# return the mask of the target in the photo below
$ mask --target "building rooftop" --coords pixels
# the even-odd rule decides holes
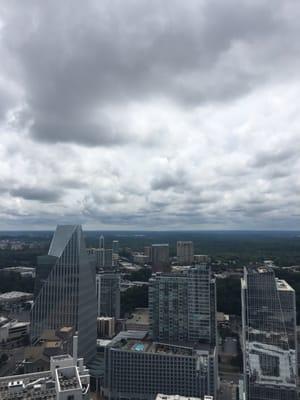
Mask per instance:
[[[206,353],[211,350],[211,346],[207,344],[186,343],[184,346],[182,343],[172,343],[172,344],[161,342],[156,342],[151,340],[148,336],[148,331],[125,331],[120,333],[114,338],[113,338],[108,346],[109,347],[126,351],[130,351],[140,353],[140,352],[147,353],[172,355],[191,356],[202,351]]]
[[[148,325],[149,323],[149,312],[148,308],[136,308],[131,317],[127,319],[126,323],[129,324],[135,324]]]
[[[71,367],[61,368],[59,368],[56,370],[59,386],[59,391],[64,391],[68,390],[81,389],[81,385],[79,377],[77,373],[77,370],[75,366]]]
[[[8,301],[19,300],[27,298],[32,298],[33,296],[33,294],[19,291],[10,291],[12,292],[8,292],[0,294],[0,302]]]
[[[284,291],[294,291],[294,289],[284,280],[276,278],[276,280],[277,290]]]
[[[89,376],[88,372],[84,366],[78,366],[72,357],[68,355],[51,357],[51,361],[55,361],[54,364],[56,368],[46,371],[12,376],[0,377],[0,399],[9,399],[13,400],[17,399],[28,400],[57,400],[59,398],[59,393],[70,390],[74,391],[75,390],[82,395],[75,397],[81,400],[88,393],[89,387]],[[66,364],[65,360],[69,362]]]

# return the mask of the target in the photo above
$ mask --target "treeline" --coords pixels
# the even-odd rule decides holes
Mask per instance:
[[[3,268],[13,266],[21,266],[19,265],[33,267],[36,265],[37,256],[42,255],[46,253],[46,249],[39,248],[37,249],[25,249],[17,251],[13,250],[6,249],[4,250],[0,250],[0,269]]]
[[[18,274],[12,273],[0,273],[0,293],[2,292],[17,291],[29,292],[33,292],[34,288],[34,279],[30,277],[22,277]]]
[[[217,279],[217,310],[228,314],[241,315],[241,284],[239,278],[230,278],[223,279]],[[148,286],[147,285],[140,287],[133,287],[121,294],[121,310],[123,317],[126,313],[130,313],[137,307],[148,307]],[[297,323],[300,324],[300,273],[293,273],[278,269],[275,272],[276,276],[281,279],[285,279],[293,288],[296,294]]]

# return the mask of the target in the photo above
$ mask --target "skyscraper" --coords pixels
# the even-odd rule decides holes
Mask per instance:
[[[97,314],[100,318],[100,316],[109,317],[120,318],[120,274],[104,271],[97,274],[96,277],[97,308]]]
[[[149,282],[149,304],[150,334],[154,340],[165,340],[173,342],[181,341],[198,342],[207,343],[213,346],[216,344],[216,289],[215,280],[211,275],[211,271],[210,266],[206,264],[192,266],[189,270],[178,273],[161,273],[153,274]]]
[[[37,283],[35,300],[31,315],[32,339],[33,344],[38,339],[45,329],[57,329],[67,326],[72,326],[78,333],[78,354],[88,362],[94,355],[96,351],[96,311],[95,268],[90,264],[81,227],[77,225],[58,225],[54,235],[49,250],[48,255],[40,258],[37,270]]]
[[[296,385],[297,381],[296,320],[295,292],[286,281],[275,278],[274,272],[270,266],[244,268],[244,277],[241,282],[242,286],[242,309],[243,331],[244,373],[244,388],[247,400],[277,400],[282,399],[289,400],[297,398]]]
[[[102,234],[99,239],[99,247],[100,249],[104,249],[105,247],[104,237]]]
[[[113,240],[112,245],[112,250],[113,254],[119,254],[119,241],[117,240]]]
[[[151,254],[152,258],[151,257],[152,263],[152,271],[155,272],[164,272],[168,271],[169,267],[169,245],[167,244],[152,244]]]
[[[194,246],[192,241],[177,241],[177,260],[179,265],[190,265],[193,263],[194,259]]]

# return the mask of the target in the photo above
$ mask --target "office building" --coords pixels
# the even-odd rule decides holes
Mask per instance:
[[[97,310],[95,280],[95,268],[90,264],[81,227],[77,225],[63,225],[57,227],[50,245],[48,256],[40,257],[37,272],[37,287],[35,301],[31,313],[32,343],[37,342],[44,330],[51,329],[56,330],[66,326],[71,327],[78,332],[78,348],[79,354],[87,363],[96,353],[96,314]]]
[[[298,397],[296,388],[297,380],[297,359],[295,291],[283,280],[275,278],[274,271],[270,266],[265,265],[260,267],[256,266],[244,268],[244,277],[241,282],[242,288],[242,310],[243,332],[244,372],[244,390],[246,400],[294,400]]]
[[[215,396],[216,381],[217,377],[215,368],[217,361],[216,347],[212,352],[210,346],[203,344],[191,345],[187,342],[181,345],[154,342],[148,338],[147,332],[137,331],[129,331],[118,334],[105,348],[105,376],[102,394],[105,399],[119,399],[124,398],[128,399],[153,400],[158,393],[175,394],[183,396],[203,397],[207,395]]]
[[[100,249],[104,249],[105,247],[104,237],[102,234],[99,239],[99,247]]]
[[[147,262],[152,262],[152,246],[145,246],[144,249],[144,254],[147,258]]]
[[[153,244],[152,247],[151,251],[152,269],[153,272],[165,272],[169,270],[170,263],[169,260],[169,245],[167,244]]]
[[[117,240],[113,240],[112,245],[112,252],[113,254],[117,254],[118,256],[119,252],[119,241]]]
[[[149,301],[150,335],[154,340],[177,342],[199,342],[207,343],[213,346],[216,346],[216,287],[215,280],[212,276],[210,266],[206,264],[195,265],[190,268],[178,273],[161,273],[153,274],[149,282]]]
[[[26,337],[28,337],[29,333],[30,323],[28,322],[24,322],[15,320],[11,320],[13,321],[10,321],[0,325],[0,342],[3,344],[9,342],[13,342],[24,339]]]
[[[192,241],[177,241],[177,260],[179,265],[191,265],[194,261],[194,245]]]
[[[90,248],[88,249],[88,253],[92,258],[94,263],[97,269],[104,269],[102,268],[108,269],[112,269],[113,263],[113,258],[112,249],[94,248]]]
[[[0,398],[13,400],[17,399],[44,400],[86,400],[90,399],[89,388],[90,390],[90,379],[89,372],[83,364],[83,359],[76,359],[67,354],[51,357],[50,366],[50,370],[19,375],[0,377]]]
[[[96,275],[96,283],[97,305],[97,313],[98,317],[113,317],[117,319],[120,318],[120,274],[107,271],[102,271]]]
[[[111,317],[97,317],[97,338],[100,339],[106,339],[111,338],[115,336],[115,329],[116,323],[115,318]]]

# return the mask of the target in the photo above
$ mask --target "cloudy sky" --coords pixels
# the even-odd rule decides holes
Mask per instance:
[[[300,229],[300,0],[100,0],[28,1],[0,0],[0,229],[53,229],[56,223],[81,223],[88,229]]]

